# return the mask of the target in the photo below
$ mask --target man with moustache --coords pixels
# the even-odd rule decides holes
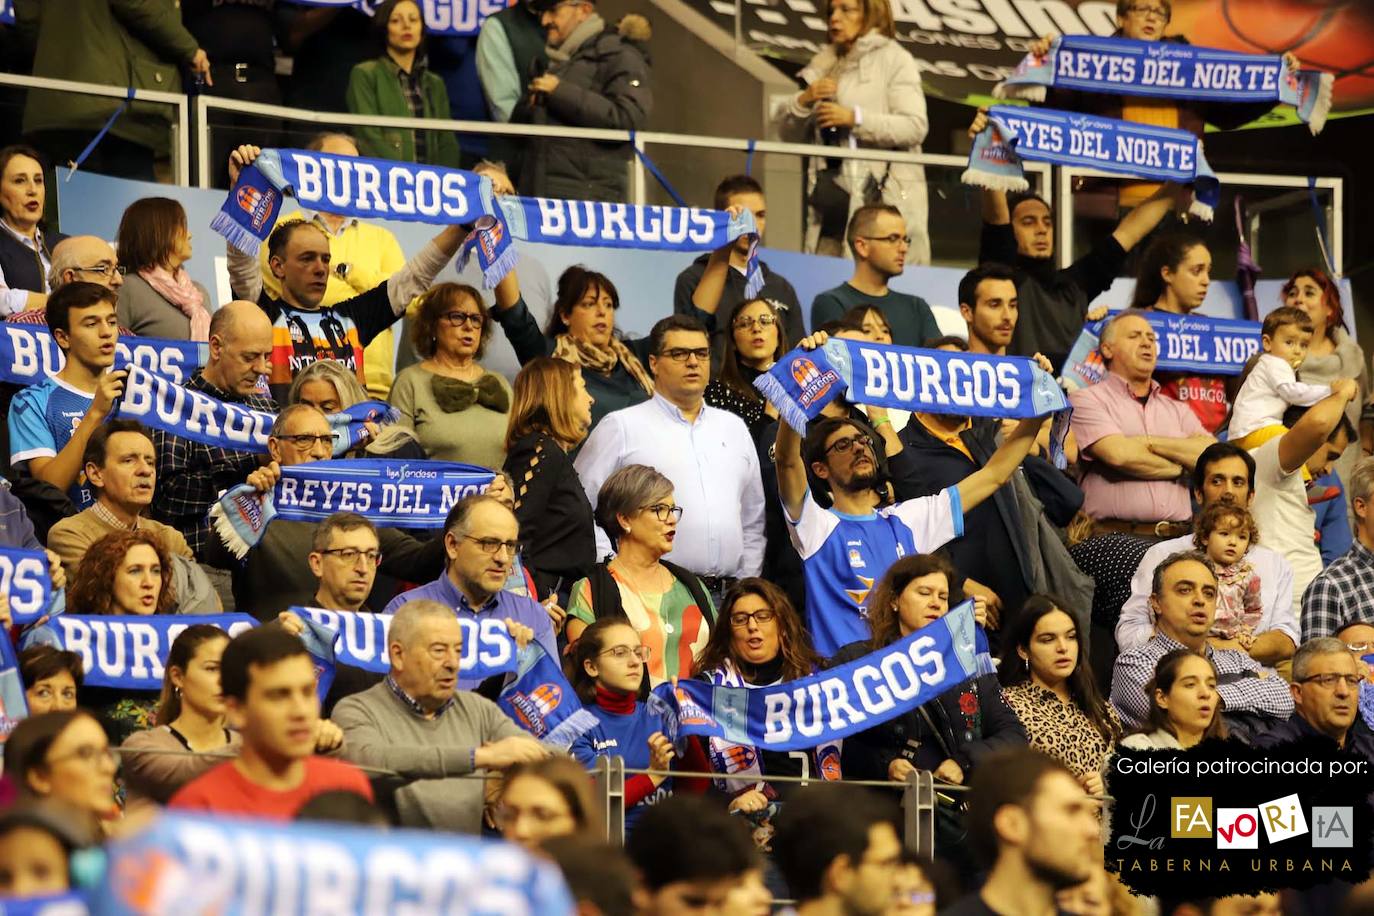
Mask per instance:
[[[1206,639],[1216,616],[1217,580],[1214,566],[1204,554],[1196,551],[1180,551],[1169,556],[1155,568],[1150,604],[1156,618],[1154,636],[1138,648],[1117,656],[1111,684],[1111,700],[1128,731],[1144,724],[1151,702],[1144,688],[1154,676],[1158,661],[1173,650],[1187,649],[1211,659],[1218,672],[1217,692],[1224,702],[1224,716],[1231,731],[1245,737],[1262,733],[1293,713],[1293,699],[1275,670],[1265,667],[1241,650],[1213,648]]]
[[[778,487],[794,545],[802,559],[807,588],[807,622],[816,650],[827,658],[842,646],[869,637],[865,613],[868,593],[897,558],[919,552],[931,552],[964,533],[966,514],[991,496],[1008,479],[1028,453],[1046,419],[1028,418],[1020,421],[983,466],[937,494],[883,506],[874,442],[860,426],[850,419],[825,417],[810,423],[804,440],[787,423],[779,423],[775,446]],[[809,491],[808,470],[831,489],[832,508],[823,510]],[[816,349],[828,338],[822,331],[800,342],[803,349]]]

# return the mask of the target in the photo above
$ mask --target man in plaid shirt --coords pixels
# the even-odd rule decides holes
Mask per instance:
[[[1154,676],[1157,662],[1171,651],[1189,649],[1210,658],[1218,672],[1217,692],[1224,701],[1227,724],[1249,734],[1287,719],[1295,708],[1288,686],[1273,669],[1262,666],[1243,651],[1212,648],[1206,638],[1216,615],[1217,579],[1213,565],[1200,551],[1180,551],[1164,559],[1155,570],[1150,605],[1156,616],[1154,636],[1141,647],[1117,656],[1112,680],[1111,699],[1128,731],[1144,724],[1152,703],[1144,688]]]
[[[1374,623],[1374,496],[1374,457],[1364,457],[1359,461],[1351,475],[1348,488],[1356,518],[1356,539],[1349,551],[1335,560],[1308,585],[1302,600],[1302,628],[1304,641],[1333,635],[1352,622]]]
[[[199,560],[208,560],[205,551],[212,533],[206,516],[221,491],[243,482],[246,476],[265,462],[258,454],[205,445],[157,430],[154,440],[158,455],[157,488],[152,510],[154,518],[179,530]],[[207,364],[186,382],[186,387],[226,402],[240,404],[251,409],[275,413],[279,410],[275,401],[259,389],[259,379],[270,370],[272,327],[270,319],[256,303],[235,300],[214,312],[210,323]]]

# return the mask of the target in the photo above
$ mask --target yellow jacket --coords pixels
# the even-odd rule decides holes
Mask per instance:
[[[315,221],[329,236],[332,267],[342,263],[349,264],[346,280],[331,270],[322,306],[332,306],[375,287],[385,281],[405,264],[406,258],[395,236],[384,227],[349,218],[336,236],[316,217]],[[368,395],[383,400],[387,398],[394,379],[395,342],[393,329],[387,329],[364,348],[364,371]],[[262,245],[260,255],[264,287],[274,298],[281,298],[281,285],[269,267],[267,245]],[[304,212],[296,211],[283,217],[278,223],[307,218]]]

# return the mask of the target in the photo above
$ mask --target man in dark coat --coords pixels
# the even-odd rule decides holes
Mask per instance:
[[[531,79],[526,97],[518,104],[510,120],[541,125],[638,131],[646,126],[652,106],[648,59],[642,44],[650,37],[648,23],[641,15],[624,16],[616,30],[608,29],[590,0],[533,0],[530,7],[539,14],[548,40],[549,71]],[[535,138],[521,170],[520,192],[526,196],[624,202],[627,194],[627,166],[632,153],[631,143],[558,138]]]

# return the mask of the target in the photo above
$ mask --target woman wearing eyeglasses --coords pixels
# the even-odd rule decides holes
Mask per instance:
[[[424,360],[398,373],[388,400],[399,410],[430,458],[500,469],[505,459],[505,437],[513,392],[502,376],[488,371],[478,363],[491,332],[491,318],[479,292],[466,284],[444,283],[431,288],[419,301],[411,332],[413,347]]]
[[[736,583],[726,595],[717,627],[696,663],[699,678],[720,686],[753,688],[772,685],[807,677],[820,667],[820,659],[812,649],[797,612],[779,587],[761,578],[745,578]],[[718,779],[715,786],[732,799],[729,810],[747,813],[763,811],[774,800],[784,800],[799,784],[785,782],[767,783],[768,776],[791,776],[827,780],[840,779],[839,742],[819,747],[804,755],[740,746],[715,737],[707,743],[711,771],[729,775],[754,775],[756,780]]]
[[[673,482],[646,465],[627,465],[609,476],[598,493],[595,519],[610,539],[616,552],[612,560],[596,565],[590,576],[573,584],[565,633],[570,643],[577,641],[588,627],[596,621],[610,619],[629,624],[650,652],[647,662],[650,687],[677,677],[692,677],[695,656],[706,646],[716,611],[702,582],[693,573],[662,559],[672,548],[682,510],[675,502]]]
[[[144,799],[164,805],[179,788],[222,761],[223,755],[236,753],[242,738],[227,727],[225,706],[220,686],[220,660],[230,636],[222,629],[207,624],[197,624],[181,632],[172,643],[164,667],[164,676],[157,714],[158,726],[129,736],[122,745],[125,782],[129,801]]]
[[[354,373],[336,359],[320,359],[309,364],[294,377],[286,398],[286,405],[301,403],[309,404],[329,415],[371,399]],[[422,459],[428,456],[416,439],[414,431],[406,423],[393,423],[378,427],[374,424],[368,424],[373,434],[366,441],[342,457]]]
[[[87,818],[91,827],[99,833],[120,814],[115,797],[116,759],[104,729],[91,712],[77,710],[49,712],[25,719],[10,734],[4,746],[4,773],[19,789],[22,796],[58,801],[70,807],[74,814]]]
[[[763,398],[753,384],[754,380],[773,366],[788,349],[783,323],[777,308],[765,298],[742,301],[731,311],[728,321],[729,333],[724,335],[724,352],[718,375],[706,388],[704,398],[708,405],[730,411],[740,417],[755,437],[768,421],[777,417],[777,410]]]
[[[548,839],[582,833],[592,829],[591,820],[596,807],[590,778],[583,766],[568,757],[558,755],[527,763],[519,763],[505,772],[499,799],[495,809],[495,821],[504,839],[533,850]]]

